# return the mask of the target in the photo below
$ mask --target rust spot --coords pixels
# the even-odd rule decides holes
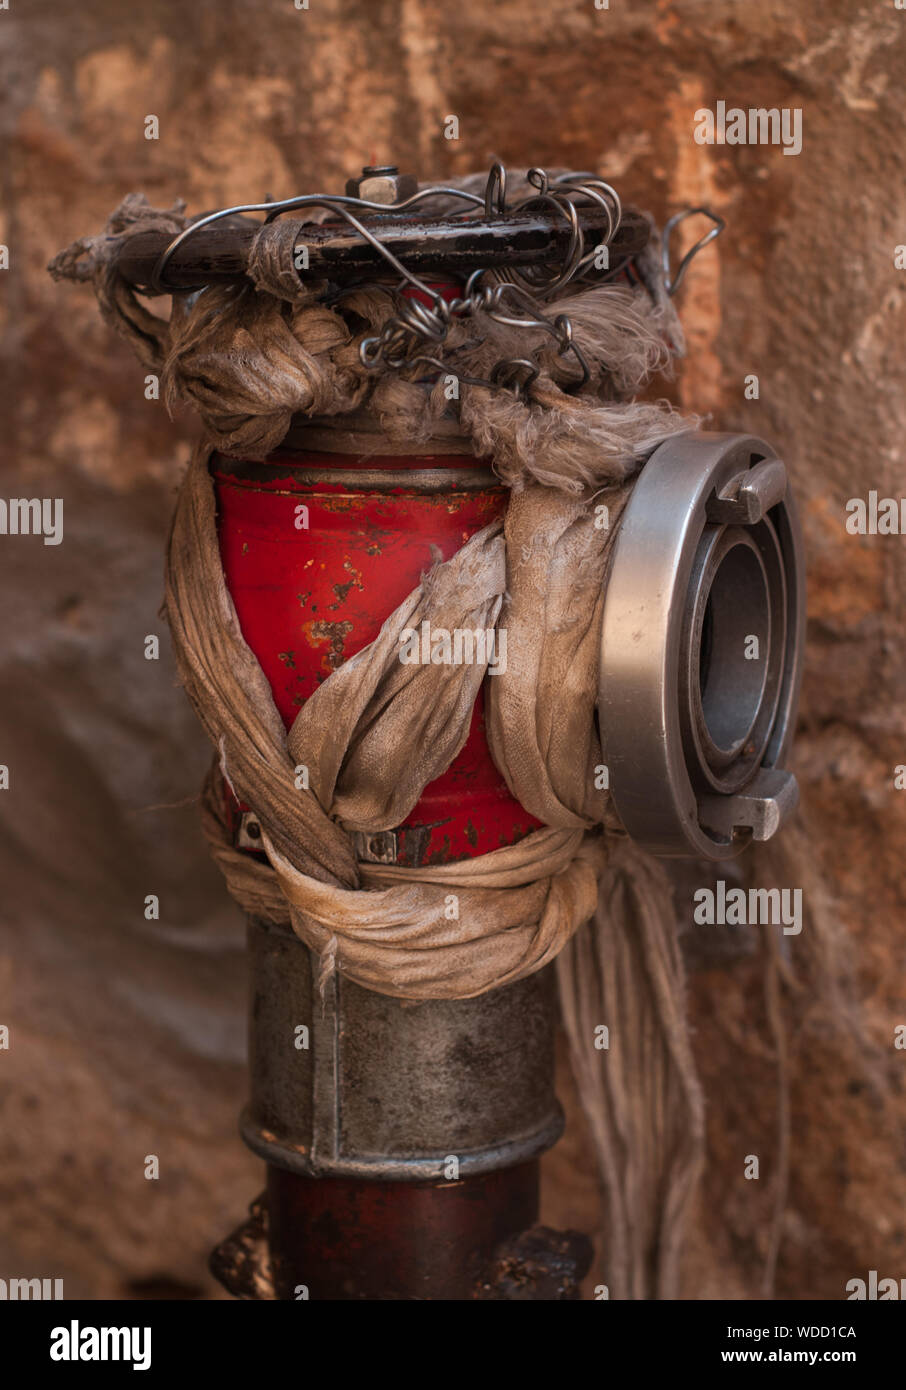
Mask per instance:
[[[329,649],[324,658],[331,669],[336,669],[342,664],[344,657],[343,647],[346,636],[353,628],[353,623],[349,621],[329,622],[324,620],[303,624],[303,632],[311,647],[317,647],[329,643]]]
[[[313,591],[305,591],[296,595],[301,607],[305,606]]]
[[[470,496],[466,494],[457,495],[456,494],[443,497],[443,503],[446,511],[452,515],[462,510],[470,501]]]
[[[337,610],[346,599],[351,589],[355,587],[360,591],[364,591],[364,586],[360,572],[354,568],[351,562],[348,558],[343,561],[343,567],[351,577],[346,583],[332,585],[338,601],[328,606],[330,610]]]
[[[364,534],[367,538],[366,553],[370,555],[376,555],[381,554],[385,544],[394,537],[395,533],[392,529],[378,526],[372,523],[367,525],[364,529]]]
[[[328,495],[323,493],[318,499],[323,510],[342,514],[361,510],[370,504],[371,499],[367,495],[349,494]]]
[[[291,669],[295,668],[294,652],[292,651],[278,653],[278,658]]]
[[[244,555],[249,552],[249,546],[248,542],[243,542],[241,552]]]
[[[466,824],[464,832],[467,840],[474,848],[478,842],[478,836],[477,831],[470,818]]]
[[[432,851],[424,856],[422,862],[425,864],[436,862],[441,864],[451,862],[457,857],[451,854],[451,844],[449,835],[444,835],[439,845],[435,845]],[[457,856],[461,858],[466,856]]]

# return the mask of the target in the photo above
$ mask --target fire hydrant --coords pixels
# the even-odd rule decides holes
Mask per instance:
[[[289,1299],[574,1298],[592,1255],[586,1237],[539,1227],[539,1156],[559,1138],[564,1120],[554,1092],[555,983],[552,963],[471,997],[402,997],[366,988],[334,965],[332,950],[314,951],[286,921],[251,911],[250,1099],[242,1118],[242,1137],[267,1164],[267,1190],[248,1221],[214,1253],[214,1270],[238,1296]],[[676,430],[673,426],[647,455],[616,521],[600,595],[596,729],[601,752],[595,786],[610,796],[618,832],[655,855],[725,860],[775,833],[797,803],[796,779],[786,769],[801,676],[804,605],[800,533],[784,465],[760,438]],[[341,198],[302,198],[265,206],[265,227],[242,221],[248,207],[210,215],[173,232],[154,226],[125,237],[115,256],[121,285],[179,294],[183,312],[213,323],[248,291],[211,300],[209,287],[260,275],[294,307],[271,316],[278,333],[311,306],[295,303],[300,278],[314,281],[319,305],[401,274],[396,313],[359,344],[360,366],[401,373],[424,393],[444,384],[507,393],[536,409],[582,394],[597,369],[569,316],[540,307],[570,281],[645,287],[648,223],[593,176],[528,176],[537,194],[508,209],[505,171],[494,166],[484,196],[444,188],[423,190],[393,167],[367,168]],[[386,621],[439,562],[447,562],[506,516],[511,490],[455,413],[436,410],[417,441],[390,434],[345,359],[336,375],[350,408],[297,413],[266,453],[223,445],[210,456],[221,570],[244,642],[256,659],[286,731],[323,683],[377,641]],[[506,632],[459,633],[487,671],[459,751],[395,826],[348,833],[356,864],[436,872],[525,842],[546,824],[522,805],[491,752],[486,725],[488,682],[506,678]],[[468,324],[482,315],[488,328],[549,334],[556,388],[544,384],[537,355],[503,357],[485,377],[447,371],[446,346],[469,352]],[[233,851],[264,872],[275,859],[264,818],[234,789],[222,747],[214,794]],[[332,217],[281,240],[276,214],[315,203]],[[468,216],[424,218],[417,206],[450,195],[466,199]],[[412,629],[413,660],[435,661],[430,632]],[[667,245],[659,295],[677,288],[690,256],[671,278]],[[295,786],[309,794],[308,766],[297,765]],[[195,381],[197,399],[218,393]],[[365,298],[350,311],[366,320]]]

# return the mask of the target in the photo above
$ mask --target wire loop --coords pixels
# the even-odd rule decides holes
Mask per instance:
[[[405,213],[438,196],[454,201],[455,211],[421,213],[427,223],[440,217],[505,218],[546,206],[567,221],[570,235],[560,265],[536,265],[504,272],[476,268],[467,278],[462,295],[448,302],[436,288],[409,270],[361,219],[369,213],[388,214],[388,205],[346,195],[303,195],[279,201],[237,205],[201,217],[178,234],[159,257],[148,284],[151,292],[168,293],[165,272],[176,250],[201,228],[226,217],[252,212],[265,213],[263,226],[282,214],[303,208],[322,208],[342,219],[381,256],[386,265],[400,277],[394,312],[376,335],[363,339],[358,352],[365,369],[409,372],[426,365],[452,375],[465,384],[515,392],[527,398],[542,369],[528,358],[501,359],[484,379],[462,375],[439,354],[455,321],[482,315],[511,328],[549,333],[556,340],[558,357],[572,356],[579,374],[562,388],[568,392],[581,391],[590,379],[589,363],[573,338],[572,322],[564,312],[550,320],[541,306],[572,282],[600,276],[599,251],[610,244],[619,228],[623,212],[619,196],[610,184],[590,173],[567,173],[552,179],[543,168],[529,168],[526,180],[533,191],[521,200],[507,204],[507,170],[500,160],[491,165],[483,195],[441,185],[427,187],[393,206],[393,213]],[[587,249],[578,210],[592,204],[604,210],[607,218],[607,234],[593,247]],[[721,220],[708,213],[719,224],[681,261],[669,293],[676,289],[692,256],[723,227]],[[669,231],[687,212],[667,223],[664,245],[666,274],[669,282]]]

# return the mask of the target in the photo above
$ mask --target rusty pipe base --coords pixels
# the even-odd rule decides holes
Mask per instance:
[[[269,1165],[267,1187],[271,1261],[277,1299],[350,1300],[481,1299],[481,1285],[498,1245],[535,1223],[538,1213],[539,1165],[536,1161],[455,1181],[437,1180],[425,1183],[365,1181],[341,1177],[309,1178]]]
[[[488,1252],[494,1234],[538,1205],[538,1164],[528,1163],[516,1169],[449,1183],[441,1194],[438,1183],[363,1183],[355,1179],[307,1179],[278,1168],[270,1169],[271,1195],[260,1193],[244,1223],[211,1252],[211,1273],[236,1299],[307,1301],[314,1295],[302,1276],[317,1270],[318,1296],[332,1300],[575,1301],[579,1296],[579,1283],[592,1265],[592,1242],[574,1230],[560,1233],[545,1226],[528,1226],[504,1237]],[[267,1204],[275,1202],[275,1234],[272,1238]],[[381,1257],[375,1256],[374,1237],[384,1240]],[[346,1241],[346,1231],[354,1222],[354,1235]],[[494,1216],[493,1203],[502,1198]],[[316,1180],[322,1193],[312,1191]]]
[[[572,1301],[580,1298],[579,1283],[589,1269],[593,1252],[589,1238],[574,1231],[559,1232],[533,1223],[538,1207],[538,1160],[505,1169],[450,1182],[378,1182],[342,1177],[314,1179],[270,1165],[267,1190],[252,1205],[248,1219],[212,1252],[211,1271],[223,1286],[238,1299],[293,1300]]]

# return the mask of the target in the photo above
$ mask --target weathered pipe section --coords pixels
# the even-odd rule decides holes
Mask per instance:
[[[552,968],[474,1000],[407,1002],[373,993],[334,973],[320,996],[310,950],[288,929],[253,920],[249,927],[252,1002],[250,1034],[251,1099],[241,1121],[244,1141],[267,1161],[271,1251],[277,1296],[292,1299],[303,1285],[311,1298],[470,1298],[499,1242],[533,1225],[538,1215],[537,1156],[559,1138],[563,1123],[553,1084],[554,984]]]

